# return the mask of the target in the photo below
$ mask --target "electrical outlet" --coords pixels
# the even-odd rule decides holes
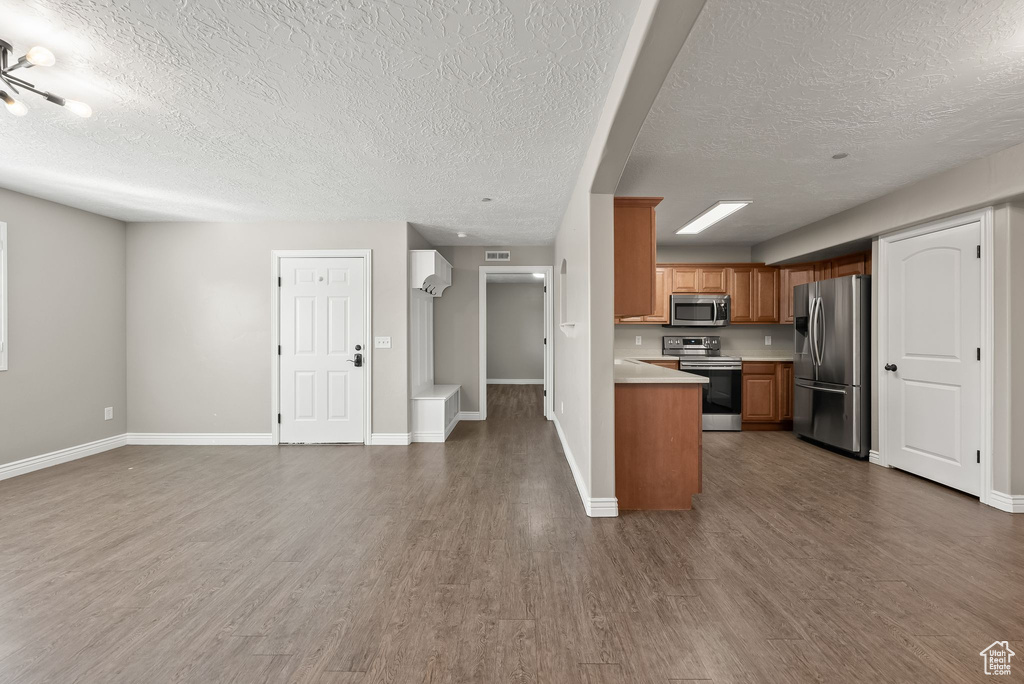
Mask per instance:
[[[113,407],[106,407],[104,410],[104,420],[108,421],[113,419]]]
[[[379,336],[374,338],[374,347],[380,349],[389,349],[392,347],[391,336]]]
[[[765,347],[766,346],[770,346],[772,342],[772,338],[771,335],[765,335],[764,340]]]
[[[642,345],[642,336],[638,335],[635,338],[635,344],[638,346]]]

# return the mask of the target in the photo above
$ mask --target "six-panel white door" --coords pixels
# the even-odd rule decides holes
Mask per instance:
[[[981,233],[980,221],[973,222],[892,242],[888,249],[886,275],[889,294],[887,300],[888,343],[878,362],[886,368],[885,382],[881,390],[887,393],[887,426],[884,445],[890,465],[972,494],[980,494],[980,467],[981,364],[978,357],[981,340],[981,261],[978,256]]]
[[[364,431],[365,367],[356,365],[366,352],[364,281],[364,259],[356,257],[304,258],[280,259],[280,443],[365,443]]]

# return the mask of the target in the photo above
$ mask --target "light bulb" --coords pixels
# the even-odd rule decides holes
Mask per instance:
[[[66,98],[64,106],[77,115],[84,118],[89,118],[92,114],[92,109],[88,104],[78,101]]]
[[[16,100],[5,92],[0,91],[0,97],[9,111],[16,116],[24,116],[28,111],[27,107],[20,101]]]
[[[42,66],[46,67],[54,65],[56,60],[54,54],[46,48],[41,46],[33,46],[24,57],[27,61],[36,66]]]

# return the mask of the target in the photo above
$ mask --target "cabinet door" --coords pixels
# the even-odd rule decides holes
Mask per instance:
[[[668,285],[668,280],[671,276],[670,269],[663,267],[657,267],[655,277],[655,294],[656,298],[654,314],[643,318],[644,322],[665,324],[669,323],[669,299],[671,295]]]
[[[778,388],[779,380],[776,364],[769,362],[760,362],[756,363],[744,363],[742,374],[742,422],[774,423],[779,421],[779,393]]]
[[[700,267],[698,270],[698,293],[706,293],[723,294],[727,292],[728,281],[727,276],[728,269],[721,267]]]
[[[866,274],[866,261],[864,253],[860,253],[834,259],[831,260],[831,265],[830,270],[832,278],[845,277],[843,276]]]
[[[753,304],[755,285],[753,267],[737,266],[729,269],[729,284],[728,293],[731,298],[731,323],[749,323],[753,321]]]
[[[634,316],[630,317],[615,317],[615,324],[635,324],[642,323],[646,320],[644,316]]]
[[[814,279],[815,281],[826,280],[832,278],[831,269],[831,262],[827,261],[819,262],[814,264],[815,274]]]
[[[779,414],[780,420],[789,421],[793,419],[793,409],[792,405],[793,391],[793,364],[790,362],[783,362],[778,364],[779,374]]]
[[[794,322],[793,313],[793,287],[815,281],[815,264],[801,264],[783,268],[781,273],[780,298],[780,323],[789,324]]]
[[[672,293],[698,293],[698,276],[699,268],[690,266],[675,266],[672,271]]]
[[[654,208],[662,198],[618,197],[614,199],[614,313],[618,316],[638,316],[653,315],[655,307],[656,230]]]
[[[753,271],[754,285],[754,294],[751,314],[753,322],[766,323],[777,323],[779,319],[779,276],[778,269],[770,267],[758,267]]]

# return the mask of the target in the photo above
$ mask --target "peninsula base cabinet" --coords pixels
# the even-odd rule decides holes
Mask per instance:
[[[742,366],[742,430],[791,430],[793,414],[792,403],[793,363],[788,362],[757,361],[759,362],[744,362]]]

